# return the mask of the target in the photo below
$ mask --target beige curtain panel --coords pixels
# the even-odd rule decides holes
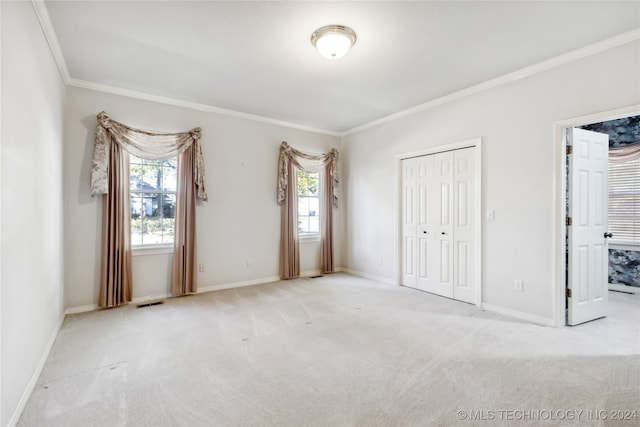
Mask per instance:
[[[280,277],[283,279],[290,279],[298,277],[300,273],[299,258],[298,231],[298,223],[297,188],[296,183],[297,175],[297,171],[292,162],[287,162],[285,166],[287,169],[287,184],[285,187],[285,196],[281,204],[281,229],[280,252]]]
[[[609,161],[616,163],[622,163],[640,158],[640,141],[620,147],[609,147]]]
[[[99,307],[113,307],[131,302],[132,291],[130,227],[129,153],[141,158],[159,160],[178,156],[178,168],[172,284],[172,294],[178,295],[196,292],[195,202],[197,199],[207,201],[204,161],[200,142],[201,128],[195,128],[187,132],[164,134],[135,129],[110,119],[104,111],[98,114],[91,178],[91,195],[103,195],[102,262]]]
[[[282,207],[281,216],[280,275],[282,279],[290,279],[300,276],[299,257],[298,224],[296,175],[298,170],[315,173],[322,171],[321,240],[321,272],[326,273],[334,272],[333,249],[333,229],[332,224],[333,208],[338,206],[337,188],[339,183],[338,176],[338,163],[339,155],[337,149],[331,149],[329,153],[323,154],[311,154],[302,152],[291,147],[283,141],[280,147],[278,174],[277,203]]]
[[[103,195],[103,205],[101,273],[99,300],[99,307],[113,307],[130,302],[132,297],[132,281],[131,258],[130,231],[129,154],[117,144],[109,144],[109,167],[108,184],[111,189],[108,193]]]
[[[178,157],[178,177],[177,182],[174,244],[172,282],[172,295],[182,295],[196,292],[197,288],[196,251],[195,243],[196,239],[195,227],[196,219],[195,213],[196,201],[196,188],[194,180],[190,179],[193,175],[193,170],[196,163],[195,148],[193,144]]]
[[[333,220],[332,198],[334,194],[334,181],[332,176],[328,173],[322,174],[321,195],[321,223],[320,227],[321,237],[321,273],[328,273],[334,272],[333,251],[333,228],[332,224]]]

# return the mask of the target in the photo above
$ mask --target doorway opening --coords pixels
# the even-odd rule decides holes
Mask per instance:
[[[619,119],[595,123],[583,126],[580,128],[609,135],[609,159],[608,182],[609,197],[608,204],[608,230],[611,235],[608,247],[608,290],[632,293],[640,293],[640,114]]]
[[[612,212],[618,212],[618,216],[612,220],[612,227],[617,233],[610,232],[608,224],[609,189],[608,171],[610,163],[608,154],[615,152],[613,148],[640,142],[634,135],[640,132],[640,104],[626,108],[572,119],[556,123],[556,205],[555,256],[554,326],[574,325],[605,316],[607,311],[607,297],[610,289],[622,286],[627,289],[640,287],[617,284],[620,274],[616,275],[616,259],[621,257],[620,253],[633,249],[640,251],[640,242],[634,240],[634,220],[624,220],[624,214],[636,215],[637,189],[614,189],[612,195]],[[604,137],[604,143],[589,146],[589,139]],[[604,159],[596,160],[588,157],[602,151]],[[604,169],[594,170],[594,161],[602,166],[604,160]],[[612,166],[612,176],[618,175],[617,166]],[[637,272],[631,272],[631,278],[640,273],[640,266]],[[586,234],[592,243],[584,241]],[[629,197],[636,198],[629,205]]]

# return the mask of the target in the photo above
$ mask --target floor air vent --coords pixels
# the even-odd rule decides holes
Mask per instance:
[[[323,277],[323,275],[317,275],[313,276],[308,277],[311,279],[313,279]]]
[[[154,302],[153,302],[138,304],[137,307],[138,308],[148,307],[162,304],[165,302],[163,301],[156,301]]]

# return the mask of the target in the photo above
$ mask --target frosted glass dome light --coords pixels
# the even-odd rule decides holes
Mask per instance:
[[[330,25],[317,29],[311,36],[311,42],[322,56],[328,59],[338,59],[345,55],[355,43],[357,39],[355,32],[350,28],[339,25]]]

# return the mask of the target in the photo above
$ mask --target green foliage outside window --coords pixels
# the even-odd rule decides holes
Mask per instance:
[[[302,171],[298,171],[297,180],[298,202],[298,230],[301,235],[315,235],[319,234],[320,220],[319,182],[320,178],[320,173],[310,173]]]

